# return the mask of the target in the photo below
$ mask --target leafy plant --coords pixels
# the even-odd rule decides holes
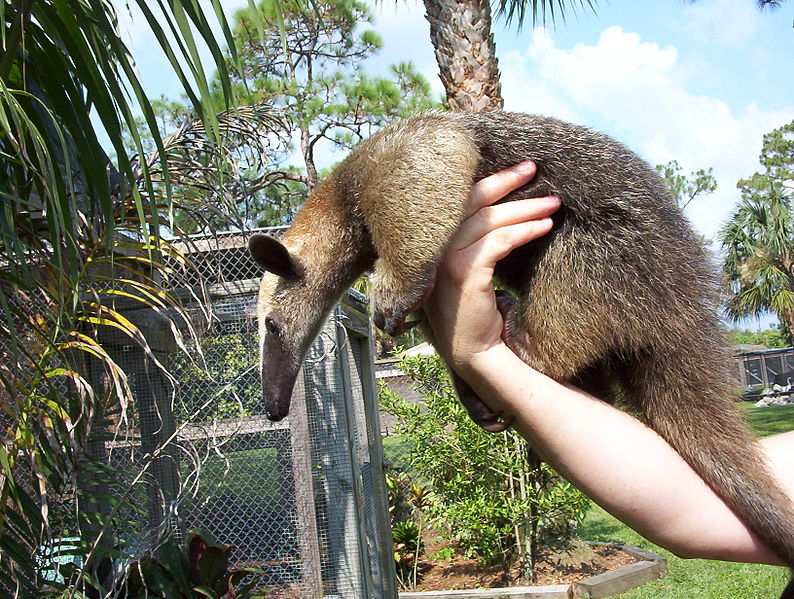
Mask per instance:
[[[749,329],[732,328],[728,332],[728,340],[731,345],[741,344],[760,345],[769,348],[784,348],[792,345],[792,341],[790,333],[786,327],[781,323],[774,329],[769,329],[758,331],[753,331]]]
[[[195,529],[189,533],[185,542],[181,543],[172,536],[158,548],[157,556],[147,555],[130,565],[128,578],[123,587],[126,599],[146,599],[152,597],[167,599],[255,599],[266,596],[264,590],[254,590],[263,572],[255,568],[229,569],[229,555],[233,546],[217,544],[209,533]],[[248,577],[248,582],[241,582]]]
[[[428,556],[431,559],[440,561],[447,562],[451,561],[454,556],[455,552],[454,548],[449,546],[445,546],[447,547],[442,547]]]
[[[412,519],[414,510],[409,499],[409,491],[411,483],[411,479],[406,473],[397,471],[392,468],[385,469],[385,482],[388,494],[390,519],[392,526],[408,520]]]
[[[428,489],[416,483],[407,473],[393,470],[386,470],[386,483],[389,499],[389,509],[393,536],[396,571],[399,583],[405,590],[412,590],[416,587],[418,572],[418,560],[424,550],[422,538],[424,521],[423,512],[430,504],[430,494]]]
[[[402,588],[410,590],[416,587],[417,567],[419,557],[424,550],[424,545],[421,536],[422,532],[418,523],[412,520],[406,520],[393,526],[392,530],[394,549],[394,556],[398,581]]]
[[[470,418],[456,397],[444,365],[437,356],[404,358],[398,367],[411,377],[423,400],[421,405],[407,402],[384,386],[380,388],[379,397],[382,408],[398,419],[397,434],[403,437],[411,448],[410,472],[427,483],[430,491],[424,511],[432,523],[439,527],[466,552],[489,563],[516,562],[526,570],[526,578],[530,578],[533,561],[539,542],[548,535],[569,535],[572,523],[580,522],[589,504],[585,496],[555,474],[544,464],[529,461],[527,447],[515,432],[498,435],[485,434]]]
[[[61,598],[74,597],[78,598],[108,596],[130,599],[256,599],[265,597],[267,590],[256,588],[263,574],[262,570],[255,568],[229,569],[229,555],[233,546],[218,544],[208,532],[194,529],[187,534],[185,541],[181,542],[171,533],[158,548],[155,554],[148,554],[128,564],[118,576],[118,582],[106,593],[97,580],[79,582],[86,574],[73,564],[63,567],[61,572],[73,581],[62,593]]]
[[[170,374],[160,361],[150,333],[182,339],[175,323],[187,321],[177,296],[169,291],[174,268],[185,264],[184,256],[161,236],[173,224],[174,189],[181,189],[186,212],[197,195],[186,192],[208,185],[205,174],[216,173],[212,186],[219,190],[234,179],[233,154],[227,151],[234,136],[265,124],[270,116],[259,106],[232,114],[223,110],[230,95],[226,64],[204,13],[182,3],[161,3],[156,15],[149,1],[135,1],[165,51],[192,104],[193,121],[168,139],[160,137],[150,101],[144,94],[132,59],[118,31],[115,10],[111,2],[3,1],[3,50],[0,62],[0,240],[0,570],[0,594],[28,597],[50,596],[64,587],[59,564],[72,557],[83,565],[76,585],[91,584],[108,573],[108,564],[124,555],[123,535],[132,528],[128,519],[139,507],[137,494],[149,477],[150,466],[168,451],[169,439],[150,449],[138,472],[126,477],[107,464],[107,440],[135,429],[134,382],[118,365],[120,346],[142,355],[150,374],[168,383]],[[223,94],[211,94],[196,52],[196,36],[200,35],[215,57]],[[147,329],[126,310],[156,315],[158,325]],[[126,150],[120,131],[126,130],[137,155]],[[151,138],[154,152],[144,155],[142,138]],[[100,139],[109,139],[115,157],[108,156]],[[141,122],[133,118],[133,105],[144,114]],[[221,11],[216,11],[224,32],[229,30]],[[170,29],[179,40],[172,43],[163,29]]]

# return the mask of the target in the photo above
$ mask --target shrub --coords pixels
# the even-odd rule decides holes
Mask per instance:
[[[457,543],[462,550],[486,563],[517,562],[521,565],[525,579],[532,579],[532,567],[539,543],[548,536],[569,535],[577,523],[581,521],[589,504],[586,497],[546,466],[533,459],[523,439],[513,431],[495,435],[484,432],[472,421],[456,397],[444,365],[437,356],[404,358],[399,365],[400,369],[412,378],[414,387],[424,396],[422,405],[409,403],[382,385],[379,394],[380,406],[398,420],[397,433],[407,441],[411,449],[409,464],[416,478],[427,482],[430,489],[426,513],[435,525]]]
[[[422,538],[424,521],[422,515],[423,510],[429,506],[430,498],[427,489],[413,481],[407,473],[388,468],[386,472],[386,482],[389,498],[389,509],[392,531],[396,574],[401,588],[412,591],[417,584],[418,560],[425,550]]]

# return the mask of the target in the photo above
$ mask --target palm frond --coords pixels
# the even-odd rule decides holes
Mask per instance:
[[[595,12],[595,0],[498,0],[496,13],[497,17],[504,18],[508,25],[515,21],[519,29],[530,16],[533,24],[545,25],[549,23],[555,25],[558,18],[564,22],[568,14],[575,13],[579,10],[587,10]]]
[[[780,8],[783,0],[756,0],[756,5],[757,9],[761,11],[768,10],[774,10]]]
[[[3,32],[0,59],[0,227],[0,537],[0,594],[27,597],[66,588],[55,577],[58,553],[82,553],[86,566],[79,577],[92,580],[92,565],[109,552],[103,540],[106,531],[124,521],[123,510],[135,510],[134,485],[94,458],[92,443],[130,420],[131,384],[103,340],[109,328],[120,332],[156,366],[158,360],[138,326],[116,304],[128,303],[153,309],[179,341],[178,319],[186,320],[179,301],[167,288],[170,264],[180,262],[178,252],[160,239],[163,224],[175,210],[174,190],[198,185],[212,166],[223,175],[212,182],[218,189],[234,179],[236,164],[228,158],[242,147],[232,138],[265,137],[270,123],[263,110],[232,115],[222,113],[232,94],[225,60],[208,18],[194,2],[136,0],[198,115],[190,131],[179,138],[162,139],[151,104],[139,80],[132,57],[119,34],[113,5],[107,0],[2,0]],[[212,89],[198,50],[205,43],[213,56],[221,93]],[[212,2],[233,56],[231,32],[218,0]],[[128,132],[139,157],[128,154],[121,132]],[[151,139],[156,152],[142,160],[145,139]],[[55,539],[76,536],[75,547],[65,547]],[[99,139],[107,137],[115,157],[112,161]],[[250,155],[245,158],[253,163],[262,157]]]
[[[794,311],[794,291],[780,288],[772,297],[772,300],[769,305],[770,310],[777,314],[786,314]]]
[[[730,220],[722,229],[720,235],[724,256],[723,269],[732,291],[727,307],[728,315],[735,320],[748,316],[756,316],[770,311],[776,314],[784,321],[791,310],[788,306],[792,292],[792,267],[794,263],[794,215],[790,196],[779,181],[757,175],[742,183],[743,196]]]

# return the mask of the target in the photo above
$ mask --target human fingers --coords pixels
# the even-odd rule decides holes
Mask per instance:
[[[453,238],[450,245],[452,249],[462,249],[474,243],[485,235],[499,228],[548,217],[559,209],[561,205],[559,198],[552,196],[517,200],[482,208],[463,222]]]
[[[450,253],[442,265],[441,272],[454,284],[485,288],[490,286],[494,267],[497,262],[507,256],[511,251],[549,233],[554,225],[550,216],[500,227],[490,231],[471,244]]]
[[[550,217],[545,217],[502,227],[492,230],[473,244],[459,252],[464,258],[467,254],[475,258],[478,263],[485,265],[493,265],[506,256],[513,250],[530,242],[550,232],[554,224]]]
[[[481,208],[492,204],[511,192],[527,183],[533,178],[537,171],[536,165],[530,161],[525,161],[476,182],[472,187],[470,195],[469,216]]]

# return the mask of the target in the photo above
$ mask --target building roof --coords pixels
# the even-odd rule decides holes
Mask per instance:
[[[794,347],[778,348],[764,348],[763,346],[741,344],[734,346],[736,356],[745,356],[768,355],[782,354],[794,352]]]

